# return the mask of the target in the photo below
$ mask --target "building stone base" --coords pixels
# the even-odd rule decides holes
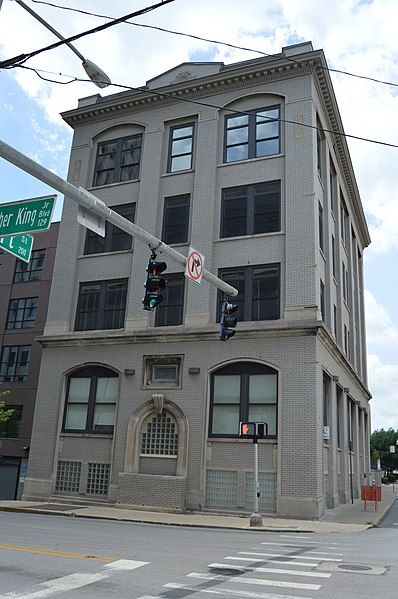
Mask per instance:
[[[337,492],[333,494],[328,496],[327,499],[327,509],[334,509],[340,505],[340,502],[338,493]]]
[[[53,481],[46,479],[39,479],[27,478],[24,485],[24,489],[22,497],[22,501],[47,501],[52,494],[52,489]]]
[[[284,496],[278,498],[277,503],[277,517],[282,518],[292,518],[312,520],[319,520],[325,513],[326,506],[324,497],[307,498],[305,497],[282,497]]]
[[[174,511],[185,512],[186,502],[186,489],[187,481],[186,477],[130,473],[121,473],[119,476],[117,499],[117,507],[126,507],[130,506],[139,509],[157,508]]]

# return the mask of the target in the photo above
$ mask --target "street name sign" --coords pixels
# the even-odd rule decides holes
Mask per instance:
[[[23,235],[19,235],[3,237],[0,238],[0,248],[1,248],[25,262],[29,262],[31,255],[34,238],[28,234]]]
[[[44,230],[48,229],[51,223],[51,219],[56,200],[57,195],[48,196],[13,202],[4,204],[0,204],[0,237]]]

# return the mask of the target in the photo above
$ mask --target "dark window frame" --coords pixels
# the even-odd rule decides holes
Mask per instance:
[[[276,375],[276,394],[275,403],[265,405],[275,405],[275,422],[276,434],[266,437],[272,439],[277,439],[278,423],[278,406],[279,384],[279,375],[278,371],[266,365],[254,362],[233,362],[217,370],[211,374],[210,383],[210,400],[209,415],[208,438],[239,438],[239,422],[248,421],[249,415],[249,406],[259,404],[249,403],[249,376],[255,374],[269,374]],[[222,376],[237,375],[241,376],[240,385],[239,420],[237,423],[237,431],[235,435],[229,433],[225,434],[212,432],[213,424],[214,392],[214,386],[215,376]],[[222,404],[225,405],[237,405],[235,404]]]
[[[166,284],[165,288],[162,292],[164,300],[157,308],[155,312],[155,327],[176,326],[183,324],[184,316],[185,292],[185,276],[183,272],[179,273],[172,273],[164,276]],[[168,297],[172,284],[181,288],[179,290],[181,302],[170,305],[168,302]],[[168,310],[175,307],[178,306],[178,317],[175,322],[170,322],[167,311]]]
[[[325,286],[324,282],[320,279],[320,309],[322,321],[325,322]]]
[[[115,330],[124,328],[125,320],[127,297],[128,283],[128,279],[115,279],[111,280],[80,282],[76,310],[75,326],[74,331],[101,330]],[[111,310],[107,309],[106,305],[107,293],[111,293],[110,285],[124,285],[121,291],[124,296],[124,307]],[[96,295],[98,299],[95,299],[96,309],[92,310],[83,310],[84,304],[84,286],[99,286],[99,290]],[[107,316],[110,311],[116,312],[118,310],[120,314],[119,318],[122,326],[115,327],[105,326]],[[92,321],[94,326],[84,326],[85,320],[81,323],[79,319],[84,318],[83,314],[92,314]],[[87,296],[91,292],[87,291]]]
[[[98,434],[102,434],[113,435],[115,425],[101,425],[101,429],[94,428],[94,418],[96,405],[107,406],[111,405],[115,406],[115,417],[120,390],[118,390],[118,397],[116,402],[96,402],[96,396],[98,379],[105,378],[116,378],[120,380],[118,374],[114,371],[108,368],[101,366],[89,366],[80,369],[74,372],[67,377],[67,381],[65,403],[62,424],[62,433]],[[68,402],[70,386],[70,380],[77,378],[90,378],[90,385],[88,402]],[[86,425],[85,429],[81,429],[65,428],[68,408],[69,404],[76,405],[87,405]]]
[[[38,297],[30,297],[28,298],[14,298],[10,300],[8,309],[6,325],[6,330],[12,330],[31,329],[35,327],[38,307]],[[35,300],[36,305],[27,307],[26,302],[30,300]],[[26,316],[27,312],[31,311],[34,310],[33,317],[29,318]],[[19,302],[16,307],[11,307],[15,302]],[[22,317],[20,320],[18,317],[21,310],[22,312]],[[13,318],[11,318],[11,313],[14,312]],[[16,326],[18,322],[22,326]],[[19,303],[23,302],[24,304],[20,306]]]
[[[44,262],[46,253],[46,249],[40,249],[36,250],[33,249],[29,263],[19,260],[16,261],[13,279],[13,283],[21,283],[33,281],[38,281],[42,280],[42,274],[44,270]]]
[[[164,202],[162,232],[162,241],[167,244],[170,245],[181,243],[188,243],[189,233],[190,211],[190,194],[183,194],[179,195],[165,197]],[[184,210],[184,222],[182,223],[173,224],[173,211],[179,211]],[[178,228],[178,232],[181,234],[180,237],[176,236],[174,229]]]
[[[261,183],[226,188],[222,189],[220,229],[220,238],[226,238],[238,236],[246,236],[259,234],[272,233],[281,231],[281,180],[274,180]],[[264,230],[256,230],[258,223],[258,217],[256,217],[256,199],[262,197],[267,196],[271,197],[269,201],[271,204],[277,194],[278,212],[277,216],[268,228],[264,227]],[[245,215],[244,219],[245,223],[244,231],[237,233],[228,234],[228,221],[231,217],[228,218],[228,205],[238,199],[243,200]],[[241,191],[241,195],[233,197],[228,197],[229,192],[239,194]],[[260,191],[264,187],[268,188],[268,191]]]
[[[12,345],[10,346],[3,346],[0,359],[0,381],[2,382],[13,383],[26,382],[29,372],[29,368],[31,352],[31,345]],[[12,363],[10,360],[4,361],[5,349],[9,349],[9,355],[13,349],[14,350],[16,359]],[[22,361],[21,356],[22,352],[28,350],[28,355],[26,360]],[[26,368],[26,372],[21,375],[18,374],[19,370],[23,364]],[[13,372],[11,376],[5,374],[11,366],[13,370]]]
[[[228,282],[235,287],[240,287],[239,292],[237,297],[233,299],[233,303],[237,303],[239,307],[236,315],[239,321],[279,320],[281,311],[281,265],[278,263],[267,264],[219,269],[218,277]],[[262,298],[265,299],[272,299],[277,302],[277,314],[276,318],[268,318],[264,319],[256,318],[252,318],[255,314],[253,303],[254,300],[261,301],[261,298],[255,298],[254,287],[254,276],[257,271],[265,270],[269,269],[271,275],[272,270],[276,271],[278,278],[277,293],[275,298]],[[219,290],[217,305],[217,320],[219,320],[223,295]],[[243,293],[240,292],[243,286]],[[243,285],[238,284],[243,281]]]
[[[281,153],[281,104],[264,107],[265,108],[246,111],[243,115],[242,113],[230,114],[225,116],[223,154],[223,162],[229,164],[243,160],[249,160],[255,158],[261,158],[271,156],[276,156]],[[262,139],[257,140],[256,126],[262,122],[257,122],[257,114],[266,112],[278,109],[278,118],[263,119],[264,124],[268,122],[278,122],[278,135],[263,139],[268,140],[278,139],[278,151],[274,153],[257,156],[257,145]],[[227,132],[233,130],[247,127],[248,132],[247,135],[247,143],[236,143],[227,145]],[[234,147],[241,146],[247,144],[247,158],[243,158],[235,160],[227,160],[228,156],[228,149]],[[248,124],[228,127],[228,121],[236,117],[248,115]]]
[[[87,229],[83,254],[86,255],[93,255],[121,251],[127,251],[131,249],[132,245],[133,237],[108,221],[105,221],[105,238],[102,237],[90,229]],[[136,210],[136,203],[130,203],[114,206],[110,206],[110,208],[131,222],[134,222]],[[125,248],[119,249],[115,249],[117,239],[122,236],[125,237],[127,242]],[[101,245],[103,245],[103,249],[101,249]]]
[[[193,166],[194,150],[195,138],[196,129],[194,120],[189,122],[171,126],[170,125],[169,134],[168,153],[167,158],[167,173],[171,173],[184,172],[192,170]],[[191,139],[191,152],[173,153],[173,142],[176,141],[182,140],[185,139]],[[178,158],[182,156],[190,156],[190,164],[189,168],[179,169],[173,170],[173,159]],[[189,128],[187,127],[192,127],[192,134],[181,137],[173,138],[175,132],[181,129]]]
[[[324,212],[323,208],[319,202],[318,205],[318,221],[319,243],[319,247],[322,252],[324,252]]]
[[[140,170],[142,154],[143,137],[143,133],[139,133],[137,134],[130,135],[119,138],[98,142],[97,146],[93,180],[93,187],[99,187],[109,185],[116,183],[134,181],[138,180],[140,176]],[[123,142],[132,139],[140,139],[141,142],[139,150],[139,158],[138,163],[133,163],[133,166],[137,165],[137,177],[130,179],[121,179],[122,173],[122,159],[123,149]],[[116,144],[114,169],[98,169],[99,159],[101,158],[100,153],[100,148],[109,144]],[[113,170],[112,182],[97,184],[98,174],[107,170]]]

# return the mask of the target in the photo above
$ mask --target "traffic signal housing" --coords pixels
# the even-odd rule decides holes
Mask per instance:
[[[236,331],[234,329],[237,324],[237,317],[234,315],[238,309],[238,305],[229,303],[227,300],[224,300],[222,304],[221,313],[219,335],[219,340],[225,341],[234,336]]]
[[[267,438],[268,432],[268,427],[267,423],[263,422],[253,422],[243,421],[239,423],[239,437],[247,439],[262,439]]]
[[[156,261],[156,254],[153,253],[148,263],[147,270],[147,278],[145,284],[145,293],[142,301],[144,310],[150,311],[154,311],[156,308],[164,299],[161,293],[165,288],[166,284],[164,279],[160,276],[167,268],[167,263]]]

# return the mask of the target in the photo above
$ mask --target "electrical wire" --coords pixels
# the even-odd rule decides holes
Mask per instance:
[[[217,40],[211,39],[192,34],[189,34],[178,31],[168,29],[158,26],[132,22],[130,21],[124,21],[128,24],[138,27],[147,28],[171,34],[185,37],[218,45],[222,45],[230,48],[259,54],[268,57],[273,55],[262,51]],[[317,67],[327,71],[365,80],[389,86],[398,87],[398,83],[388,81],[368,76],[358,74],[343,70],[317,65]],[[36,4],[40,4],[60,9],[79,13],[94,17],[107,19],[113,21],[114,17],[109,16],[79,9],[60,5],[42,0],[30,0]],[[298,65],[303,64],[308,64],[308,61],[298,61],[290,57],[283,57],[288,61]]]
[[[173,100],[177,100],[226,112],[237,115],[247,116],[251,116],[253,113],[230,108],[224,107],[201,101],[187,98],[174,94],[155,90],[150,90],[146,87],[137,87],[116,83],[112,83],[109,85],[135,92],[143,92],[157,96],[160,98],[169,98]],[[256,116],[265,122],[274,122],[276,121],[294,125],[298,125],[306,128],[332,134],[341,137],[348,138],[394,148],[398,148],[398,144],[391,143],[355,135],[346,133],[341,131],[332,130],[306,123],[298,123],[289,119],[279,118],[272,118],[258,115]],[[72,77],[61,73],[53,73],[30,67],[23,65],[15,65],[18,67],[35,72],[39,76],[39,72],[44,72],[50,74],[58,74],[59,76]],[[71,81],[65,83],[76,82],[91,82],[91,80],[78,77],[74,77]],[[48,80],[54,83],[64,83],[54,80]]]
[[[161,2],[144,8],[119,18],[114,19],[110,22],[82,32],[54,43],[50,45],[27,54],[23,54],[0,62],[0,68],[13,68],[25,62],[29,59],[42,53],[58,47],[62,45],[76,40],[88,35],[102,31],[113,26],[124,22],[128,19],[137,16],[150,12],[164,5],[174,2],[176,0],[161,0]]]

